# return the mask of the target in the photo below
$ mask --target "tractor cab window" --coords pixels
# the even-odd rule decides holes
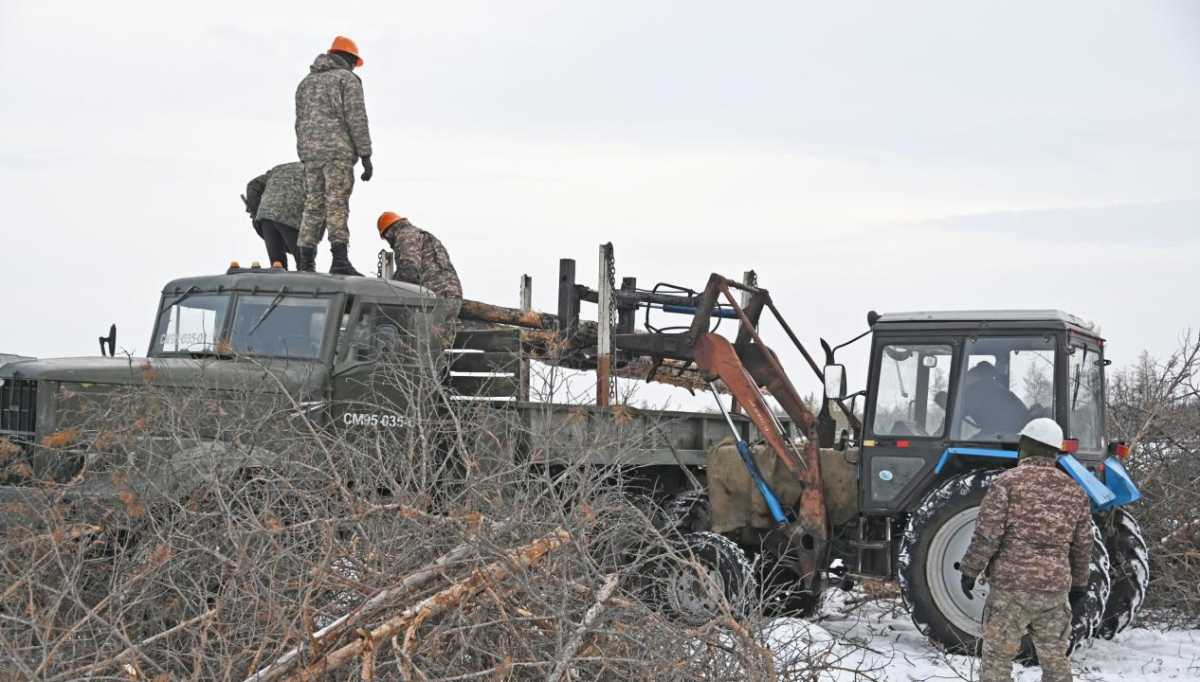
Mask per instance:
[[[1030,420],[1040,417],[1054,417],[1054,376],[1055,338],[1049,334],[1024,337],[980,337],[968,339],[964,348],[966,361],[958,382],[952,437],[957,440],[1016,442],[1018,433]]]
[[[879,374],[872,426],[873,433],[878,436],[913,437],[939,437],[945,432],[945,403],[953,356],[952,346],[944,344],[890,344],[882,347],[878,367]]]
[[[1095,452],[1103,449],[1103,400],[1102,373],[1103,361],[1098,351],[1094,348],[1072,345],[1068,352],[1069,375],[1067,396],[1070,401],[1070,426],[1067,436],[1079,440],[1079,450],[1086,452]]]

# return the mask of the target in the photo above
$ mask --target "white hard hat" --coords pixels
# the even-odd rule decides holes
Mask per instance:
[[[1062,451],[1064,442],[1064,436],[1063,431],[1059,424],[1052,419],[1043,417],[1032,420],[1024,426],[1018,435]]]

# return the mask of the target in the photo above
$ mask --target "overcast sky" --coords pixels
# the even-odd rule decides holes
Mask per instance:
[[[375,180],[357,185],[351,201],[351,257],[359,270],[373,271],[380,242],[373,223],[382,210],[397,211],[444,240],[470,298],[514,305],[519,274],[534,275],[536,306],[553,309],[558,257],[577,257],[581,282],[594,281],[597,244],[614,242],[619,275],[701,287],[712,270],[735,275],[754,267],[805,341],[845,339],[864,329],[867,310],[1037,307],[1065,309],[1101,324],[1115,362],[1131,362],[1142,349],[1165,355],[1186,327],[1200,327],[1197,279],[1200,234],[1200,2],[914,2],[892,3],[567,2],[77,3],[0,1],[0,182],[5,233],[0,245],[0,351],[45,356],[95,354],[95,337],[116,321],[122,347],[144,354],[159,290],[172,277],[220,272],[230,260],[266,259],[237,198],[250,178],[295,156],[292,92],[313,59],[340,32],[357,40],[375,151]],[[324,244],[318,266],[329,267]]]

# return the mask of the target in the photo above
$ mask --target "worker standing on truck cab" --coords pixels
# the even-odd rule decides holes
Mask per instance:
[[[303,165],[299,162],[290,162],[273,167],[248,183],[244,200],[254,228],[265,244],[271,264],[280,263],[285,270],[288,266],[288,253],[294,258],[298,257],[297,242],[303,210],[304,194]]]
[[[438,323],[435,333],[443,342],[444,347],[448,347],[454,336],[454,324],[462,302],[462,288],[460,280],[445,248],[434,235],[413,225],[408,219],[389,211],[381,214],[376,222],[380,236],[388,242],[394,252],[395,264],[394,279],[420,285],[428,289],[447,302],[445,321]]]
[[[304,170],[305,199],[299,237],[299,271],[315,271],[315,247],[324,228],[328,233],[333,258],[330,274],[361,275],[350,263],[347,252],[349,239],[348,224],[349,199],[354,183],[354,166],[359,158],[363,164],[362,181],[369,181],[373,174],[372,151],[361,81],[352,69],[363,64],[356,44],[349,38],[337,36],[327,53],[318,55],[305,78],[299,83],[295,95],[297,151]]]
[[[1080,486],[1057,466],[1057,458],[1063,447],[1063,430],[1053,419],[1039,418],[1031,421],[1019,432],[1019,465],[995,478],[981,504],[972,541],[961,563],[962,589],[972,599],[977,576],[986,574],[990,587],[984,613],[981,682],[1011,681],[1012,663],[1028,627],[1046,682],[1070,682],[1072,676],[1067,655],[1072,629],[1072,613],[1086,599],[1093,539],[1090,503]]]

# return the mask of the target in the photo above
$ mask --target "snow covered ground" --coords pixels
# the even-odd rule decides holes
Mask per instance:
[[[820,617],[811,621],[783,618],[772,621],[766,638],[776,657],[781,677],[786,678],[788,669],[798,672],[818,660],[836,667],[819,679],[840,682],[867,679],[910,682],[929,680],[978,680],[978,658],[949,656],[938,651],[919,633],[897,600],[880,600],[854,606],[853,600],[863,596],[831,589]],[[1200,630],[1159,631],[1134,627],[1119,634],[1113,641],[1098,640],[1076,652],[1071,661],[1076,680],[1095,682],[1146,682],[1162,680],[1200,680]],[[1032,682],[1041,679],[1041,669],[1014,665],[1014,680]]]

